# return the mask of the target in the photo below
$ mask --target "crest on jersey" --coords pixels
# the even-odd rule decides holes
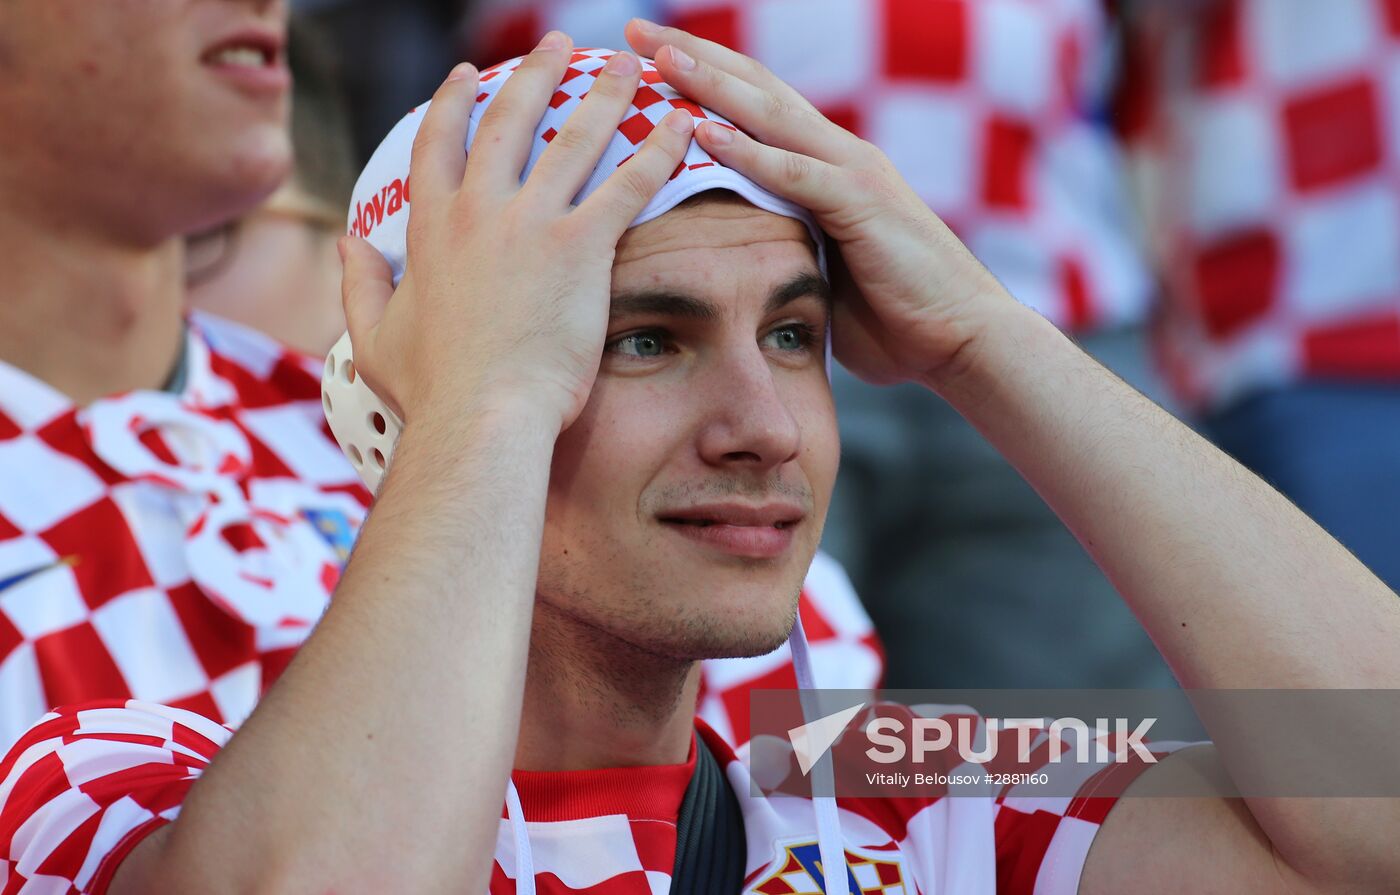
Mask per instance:
[[[780,855],[776,869],[748,890],[759,895],[822,895],[825,880],[817,842],[805,842],[784,846],[784,853]],[[880,852],[863,853],[847,848],[845,852],[847,880],[847,892],[862,895],[906,895],[910,890],[906,887],[901,858],[898,853],[887,853],[882,856]]]
[[[339,562],[343,567],[354,545],[356,534],[355,526],[345,512],[334,509],[303,509],[300,513],[311,523],[317,532],[334,551]]]

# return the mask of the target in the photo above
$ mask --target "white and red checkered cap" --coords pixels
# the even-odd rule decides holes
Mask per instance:
[[[389,260],[396,284],[404,268],[411,187],[409,180],[411,150],[416,133],[428,107],[427,102],[410,112],[392,129],[371,158],[356,184],[348,215],[348,232],[366,239]],[[631,224],[635,226],[656,218],[690,197],[709,190],[730,190],[761,209],[803,221],[810,229],[823,271],[825,267],[822,234],[809,211],[771,193],[732,169],[725,167],[692,141],[673,175]],[[664,82],[650,59],[642,59],[641,84],[629,109],[588,181],[574,198],[577,204],[598,188],[615,169],[632,156],[644,139],[666,114],[677,107],[689,111],[698,122],[708,120],[733,128],[727,119],[688,100]],[[537,128],[522,178],[527,177],[543,152],[591,86],[614,50],[576,48],[563,78]],[[481,119],[497,92],[524,57],[514,58],[481,72],[479,95],[470,119],[466,147],[469,152]]]
[[[366,239],[388,259],[396,285],[404,271],[411,192],[410,161],[413,142],[427,109],[427,103],[413,110],[393,128],[369,161],[356,186],[349,213],[348,233]],[[322,382],[322,399],[330,429],[369,489],[377,491],[403,423],[353,372],[353,349],[347,332],[329,351]],[[632,226],[654,219],[690,197],[709,190],[730,190],[760,209],[802,221],[811,233],[820,271],[826,272],[823,236],[813,216],[805,209],[769,192],[733,169],[724,167],[692,140],[683,159],[667,182],[632,222]],[[699,121],[709,120],[733,128],[728,120],[684,98],[664,82],[650,60],[642,59],[641,83],[628,112],[575,201],[582,201],[628,158],[662,118],[674,108],[686,109]],[[527,177],[546,147],[595,81],[598,72],[616,51],[604,49],[576,49],[563,79],[537,129],[531,153],[521,178]],[[519,57],[482,71],[480,91],[469,125],[466,146],[469,152],[481,118],[501,86],[525,57]],[[828,377],[831,369],[831,342],[829,329],[825,348]]]

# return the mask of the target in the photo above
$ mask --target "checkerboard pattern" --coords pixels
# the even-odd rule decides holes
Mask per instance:
[[[347,224],[349,233],[367,239],[388,261],[396,283],[406,263],[407,224],[410,213],[410,166],[413,142],[430,102],[411,110],[386,136],[367,164],[354,189]],[[667,183],[662,186],[633,221],[633,227],[656,217],[690,196],[709,189],[727,189],[738,193],[760,208],[803,221],[817,240],[818,263],[824,263],[823,244],[812,216],[806,210],[767,191],[717,161],[693,141]],[[726,119],[685,99],[663,82],[650,60],[643,60],[640,87],[629,109],[584,185],[573,198],[576,205],[598,188],[615,169],[629,160],[652,129],[673,109],[684,109],[698,121],[709,121],[734,129]],[[521,180],[528,178],[538,160],[586,94],[614,50],[581,48],[574,51],[564,76],[537,128]],[[468,153],[492,99],[523,59],[514,58],[482,70],[480,77],[481,88],[469,121],[466,145]]]
[[[625,47],[620,28],[634,14],[676,25],[757,58],[816,104],[830,119],[880,146],[917,190],[1017,297],[1061,326],[1081,331],[1136,322],[1146,315],[1151,285],[1131,231],[1115,142],[1095,116],[1108,87],[1103,77],[1109,45],[1102,0],[621,0],[488,0],[476,5],[467,26],[470,59],[486,63],[528,51],[548,27],[564,30],[580,44]]]
[[[234,733],[197,714],[136,701],[113,700],[47,714],[0,763],[0,895],[25,892],[105,893],[117,865],[147,835],[175,819],[191,786]],[[1074,773],[1078,798],[1018,798],[1013,789],[994,797],[865,799],[837,800],[848,877],[864,895],[994,891],[1006,895],[1075,895],[1087,853],[1115,798],[1148,764],[1058,766],[1056,773]],[[528,829],[537,890],[542,895],[649,895],[668,891],[676,846],[676,819],[693,767],[693,760],[681,765],[558,772],[515,772]],[[749,851],[744,892],[754,895],[820,895],[816,877],[822,876],[812,802],[801,797],[765,798],[751,789],[747,768],[717,734],[702,725],[699,732],[725,770],[742,808]],[[489,893],[511,895],[517,891],[515,839],[507,820],[501,820]],[[1153,746],[1153,754],[1163,758],[1172,748]]]
[[[58,710],[38,720],[0,765],[0,895],[21,891],[25,884],[57,886],[56,891],[104,892],[117,865],[143,837],[176,817],[187,789],[289,659],[308,630],[288,627],[274,649],[260,656],[246,629],[227,619],[191,586],[181,590],[180,619],[192,621],[185,631],[167,625],[141,646],[153,661],[168,650],[172,655],[153,671],[154,693],[178,687],[183,671],[211,655],[218,667],[248,667],[229,681],[206,687],[209,698],[184,698],[174,707],[135,700],[97,698],[103,693],[131,691],[120,673],[97,674],[83,656],[60,655],[44,669],[51,677],[66,667],[69,690],[83,705]],[[536,845],[535,864],[568,866],[603,840],[632,839],[631,849],[607,848],[606,856],[629,855],[622,865],[605,862],[583,874],[570,866],[569,879],[591,879],[595,884],[578,889],[589,893],[650,892],[649,883],[669,877],[675,846],[674,818],[660,822],[651,816],[583,818],[535,800],[563,790],[545,780],[536,788],[518,780],[530,816],[555,820],[548,844]],[[878,686],[884,658],[870,623],[838,563],[818,553],[804,586],[800,606],[819,686],[870,690]],[[727,742],[741,746],[749,739],[748,690],[796,685],[790,654],[786,646],[764,657],[707,661],[702,667],[700,714]],[[690,776],[659,771],[643,780],[629,775],[623,806],[680,804],[675,793],[655,790],[666,781],[683,790]],[[513,892],[513,881],[501,868],[514,865],[499,855],[491,891]],[[881,872],[852,858],[859,879]],[[101,643],[93,651],[96,665],[108,666]],[[580,797],[574,801],[596,808],[600,799]],[[39,703],[41,692],[25,695],[26,705]]]
[[[325,429],[319,401],[319,367],[254,333],[209,316],[195,315],[187,337],[187,386],[181,394],[134,392],[80,407],[18,369],[0,365],[0,741],[7,746],[52,705],[103,698],[136,698],[192,710],[215,721],[241,722],[324,609],[369,498]]]
[[[1219,406],[1256,390],[1306,378],[1395,381],[1400,375],[1400,6],[1389,0],[1222,0],[1202,12],[1199,5],[1160,3],[1135,24],[1133,56],[1138,62],[1126,96],[1131,141],[1149,169],[1170,301],[1160,335],[1161,354],[1176,391],[1193,406]]]

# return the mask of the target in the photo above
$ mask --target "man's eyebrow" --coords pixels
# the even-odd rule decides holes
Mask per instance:
[[[611,298],[610,318],[647,315],[687,318],[707,322],[715,321],[719,315],[714,305],[686,294],[664,289],[621,292]]]
[[[820,299],[829,317],[831,310],[833,298],[831,289],[826,280],[817,273],[809,272],[797,275],[774,290],[770,295],[765,305],[765,314],[770,314],[800,298],[811,296]]]
[[[715,305],[684,293],[666,289],[628,291],[616,294],[611,299],[610,318],[650,315],[686,318],[711,323],[720,316]],[[804,297],[813,296],[819,299],[830,314],[832,294],[828,283],[817,273],[802,273],[773,289],[765,303],[764,314],[770,314],[792,302]]]

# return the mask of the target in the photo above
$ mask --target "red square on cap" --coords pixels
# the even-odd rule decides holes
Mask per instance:
[[[618,130],[622,133],[635,145],[640,145],[654,128],[654,124],[642,113],[638,112],[620,124]]]
[[[1294,98],[1285,105],[1284,112],[1288,157],[1292,178],[1297,188],[1305,190],[1329,185],[1370,171],[1381,165],[1382,145],[1379,122],[1379,106],[1374,84],[1370,80],[1360,79]]]
[[[964,0],[884,0],[884,57],[887,76],[898,78],[914,78],[941,81],[961,80],[966,74],[969,38],[967,6]]]
[[[633,98],[632,103],[633,107],[640,109],[644,109],[656,103],[664,100],[664,98],[660,93],[650,86],[642,85],[637,91]]]

